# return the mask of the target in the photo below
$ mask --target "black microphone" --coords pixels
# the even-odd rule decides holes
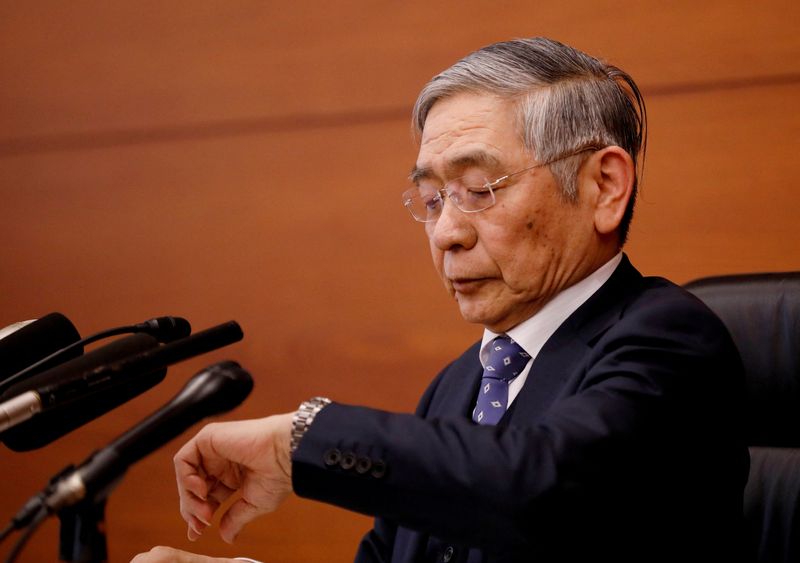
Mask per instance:
[[[41,371],[43,365],[53,366],[62,355],[68,355],[67,359],[81,354],[83,347],[101,339],[123,334],[134,333],[146,333],[151,335],[160,342],[165,343],[171,342],[187,336],[191,333],[191,325],[187,320],[180,317],[165,316],[150,319],[141,323],[108,329],[97,333],[55,351],[46,357],[7,378],[0,387],[0,390],[5,389],[29,375]],[[74,354],[73,349],[80,347],[79,354]]]
[[[32,319],[28,320],[15,322],[0,329],[0,340],[22,328],[36,321],[38,319]]]
[[[31,322],[0,339],[0,386],[4,386],[8,378],[49,356],[56,351],[80,341],[80,335],[72,322],[61,313],[53,312]],[[83,354],[82,347],[76,346],[60,361],[65,361]],[[53,366],[56,362],[46,362],[38,366],[36,372],[42,371]]]
[[[150,335],[138,334],[117,341],[69,363],[27,379],[9,388],[0,397],[0,430],[7,428],[0,438],[12,450],[25,451],[42,447],[142,393],[163,380],[167,366],[243,339],[241,327],[234,321],[230,321],[161,346]]]
[[[54,386],[70,386],[109,365],[158,346],[158,341],[148,334],[140,333],[113,341],[109,344],[43,372],[32,375],[8,388],[0,397],[0,428],[7,428],[0,438],[11,450],[24,451],[44,446],[146,391],[164,379],[167,369],[145,373],[140,373],[138,377],[128,379],[100,397],[91,396],[82,401],[74,399],[58,409],[58,399],[52,400],[47,393]]]
[[[225,361],[211,366],[196,374],[171,401],[105,447],[95,452],[76,469],[64,471],[57,476],[42,494],[35,497],[25,506],[32,510],[31,504],[45,504],[49,513],[55,513],[84,499],[101,500],[105,498],[130,466],[168,442],[205,417],[229,411],[240,404],[251,392],[254,383],[250,374],[233,361]],[[19,513],[15,520],[21,519]]]

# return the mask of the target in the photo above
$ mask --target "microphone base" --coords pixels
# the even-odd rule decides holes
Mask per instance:
[[[61,510],[58,515],[61,523],[60,534],[59,557],[61,561],[73,563],[104,563],[108,561],[107,542],[105,532],[105,514],[106,498],[98,501],[86,500],[68,508]]]

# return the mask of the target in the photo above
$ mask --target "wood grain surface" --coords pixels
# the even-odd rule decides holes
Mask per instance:
[[[547,4],[527,1],[364,2],[148,1],[0,1],[0,312],[0,326],[60,310],[85,334],[162,315],[186,316],[197,330],[235,318],[243,327],[246,339],[233,346],[172,367],[164,384],[44,449],[24,455],[0,449],[0,520],[8,517],[63,466],[82,459],[167,401],[193,373],[218,360],[233,358],[253,373],[257,387],[242,407],[224,418],[258,417],[294,409],[300,401],[317,394],[391,410],[409,411],[436,371],[480,335],[480,328],[464,324],[431,268],[424,234],[400,205],[400,194],[417,150],[410,136],[409,113],[418,90],[430,77],[481,45],[514,37],[547,35],[607,59],[630,72],[641,86],[649,106],[650,138],[642,191],[627,251],[642,271],[681,282],[711,274],[800,269],[798,162],[800,71],[799,3],[714,1],[702,2],[565,1]],[[107,523],[111,562],[125,561],[159,543],[216,555],[247,555],[276,563],[348,562],[370,519],[317,503],[292,498],[282,512],[251,524],[231,548],[211,534],[190,545],[178,513],[171,458],[189,432],[133,467],[109,500]],[[56,561],[58,523],[53,519],[37,533],[21,561]]]

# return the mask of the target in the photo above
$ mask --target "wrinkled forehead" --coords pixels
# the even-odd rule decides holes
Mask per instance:
[[[430,166],[423,166],[415,165],[412,169],[409,177],[412,182],[417,182],[421,180],[435,178],[441,176],[448,178],[454,178],[462,175],[467,171],[471,169],[477,168],[490,173],[494,173],[503,170],[503,162],[496,156],[480,150],[476,150],[471,152],[459,153],[454,154],[451,158],[442,160],[441,168],[438,172]]]
[[[420,140],[420,148],[415,165],[412,170],[412,178],[424,177],[433,174],[443,177],[452,177],[471,167],[479,167],[489,172],[502,170],[509,161],[514,162],[527,154],[517,127],[516,106],[509,101],[489,94],[462,93],[437,101],[429,111]]]

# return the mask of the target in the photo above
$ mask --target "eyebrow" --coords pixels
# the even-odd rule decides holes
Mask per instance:
[[[493,172],[499,170],[502,166],[500,160],[496,157],[484,151],[476,151],[460,155],[450,160],[445,163],[445,177],[450,178],[456,177],[469,168],[482,168],[489,172]],[[423,179],[434,178],[438,175],[429,167],[420,167],[414,166],[411,171],[409,178],[413,183]]]

